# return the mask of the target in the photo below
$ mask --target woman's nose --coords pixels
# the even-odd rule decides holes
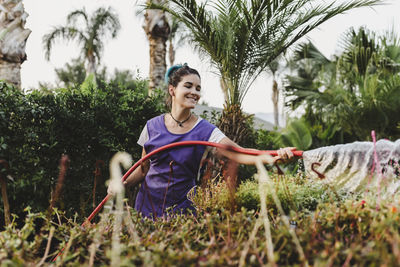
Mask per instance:
[[[192,94],[197,96],[200,97],[201,95],[202,94],[198,91],[196,89],[193,93],[192,91]]]

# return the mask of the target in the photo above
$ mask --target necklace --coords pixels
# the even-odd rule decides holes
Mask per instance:
[[[172,118],[175,122],[177,122],[180,127],[184,127],[183,126],[182,124],[189,120],[191,117],[192,113],[189,114],[188,118],[184,119],[186,120],[181,121],[177,120],[173,117],[172,113],[169,113]]]

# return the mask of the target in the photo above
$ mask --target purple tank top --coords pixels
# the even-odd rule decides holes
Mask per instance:
[[[184,213],[188,209],[194,210],[191,201],[187,199],[187,194],[191,188],[195,187],[195,181],[200,165],[200,163],[206,147],[198,145],[173,148],[159,153],[150,158],[150,167],[144,181],[141,186],[135,202],[135,209],[140,212],[144,216],[153,218],[162,216],[167,213]],[[147,127],[149,139],[143,146],[147,154],[158,148],[168,144],[183,141],[208,141],[212,132],[216,127],[204,119],[188,132],[183,134],[174,134],[168,131],[164,122],[164,114],[147,121]]]

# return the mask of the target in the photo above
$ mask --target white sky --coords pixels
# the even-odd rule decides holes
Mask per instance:
[[[50,61],[46,61],[42,43],[42,37],[51,30],[53,26],[64,25],[66,21],[66,15],[72,11],[84,7],[90,13],[101,6],[111,6],[118,13],[121,25],[121,30],[117,38],[106,42],[102,63],[111,71],[115,69],[129,69],[135,72],[137,69],[142,77],[148,77],[149,63],[149,53],[148,42],[142,27],[142,20],[135,15],[136,9],[136,0],[24,0],[25,11],[29,14],[26,25],[32,32],[27,41],[26,50],[28,59],[23,63],[21,72],[23,88],[37,87],[39,82],[55,82],[55,75],[54,68],[62,67],[73,58],[79,57],[79,49],[72,43],[67,44],[60,42],[54,45],[51,56]],[[337,49],[337,42],[342,33],[350,27],[366,26],[370,29],[381,32],[389,29],[393,26],[400,33],[400,0],[387,0],[387,5],[370,8],[363,8],[351,11],[346,14],[337,16],[309,34],[308,38],[329,58]],[[212,106],[223,107],[223,96],[219,86],[219,80],[210,70],[209,64],[202,61],[190,47],[184,47],[177,50],[175,63],[182,63],[186,62],[191,66],[199,70],[202,77],[202,99]],[[266,73],[255,82],[244,100],[243,108],[246,112],[255,113],[260,112],[269,113],[273,111],[271,96],[271,80]]]

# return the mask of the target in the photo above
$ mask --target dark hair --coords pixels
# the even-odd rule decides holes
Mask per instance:
[[[181,64],[172,66],[167,70],[165,77],[165,81],[169,87],[170,84],[174,87],[175,87],[181,82],[182,78],[187,75],[194,74],[201,78],[199,73],[196,69],[190,68],[186,63],[182,65]],[[172,102],[172,97],[170,94],[168,88],[167,91],[167,95],[166,104],[169,109],[171,108]]]

